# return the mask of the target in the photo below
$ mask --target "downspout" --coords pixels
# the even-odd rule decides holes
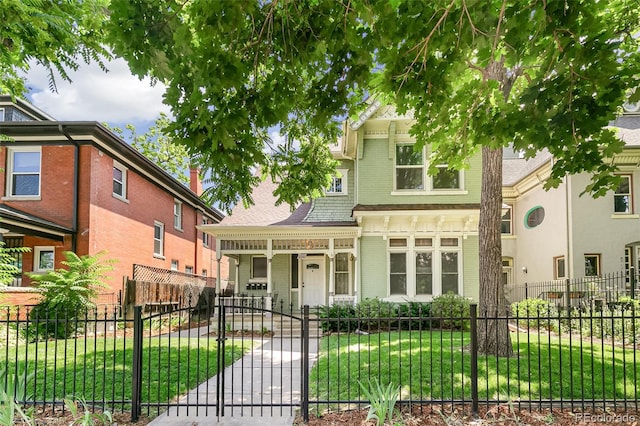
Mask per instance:
[[[75,253],[77,248],[78,230],[79,225],[78,220],[79,202],[79,198],[78,194],[79,190],[79,156],[79,145],[69,134],[64,128],[62,124],[58,124],[58,130],[74,145],[74,162],[73,166],[74,172],[72,219],[72,242],[71,251]]]

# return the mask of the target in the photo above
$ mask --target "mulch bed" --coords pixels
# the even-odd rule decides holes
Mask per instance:
[[[621,408],[606,410],[589,408],[584,410],[565,408],[546,408],[530,410],[524,409],[518,410],[517,405],[509,404],[502,404],[488,407],[482,405],[477,416],[472,414],[469,406],[434,405],[422,406],[414,406],[410,411],[405,409],[394,417],[394,425],[419,426],[427,425],[458,426],[468,425],[479,426],[497,425],[504,426],[518,426],[569,425],[577,426],[596,425],[602,426],[614,424],[638,426],[640,418],[640,412],[629,406],[627,410]],[[374,420],[366,420],[368,409],[325,413],[321,417],[311,416],[307,425],[314,426],[345,425],[359,425],[364,426],[377,425]],[[295,419],[294,425],[305,425],[300,416]]]

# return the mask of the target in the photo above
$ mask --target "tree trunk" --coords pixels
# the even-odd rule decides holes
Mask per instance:
[[[502,148],[494,149],[484,146],[482,150],[482,187],[479,226],[479,242],[480,246],[479,267],[479,299],[478,322],[478,347],[480,353],[497,356],[507,357],[514,356],[506,316],[509,307],[505,297],[502,281],[501,226],[502,208]]]

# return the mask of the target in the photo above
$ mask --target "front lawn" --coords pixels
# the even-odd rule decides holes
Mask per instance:
[[[383,384],[392,383],[400,387],[402,400],[423,401],[471,401],[471,357],[468,350],[470,343],[470,333],[446,331],[418,332],[381,332],[369,335],[344,334],[328,336],[320,342],[318,361],[313,368],[310,380],[310,393],[312,401],[332,403],[364,400],[359,383],[367,384],[369,378],[378,380]],[[518,356],[508,359],[480,355],[478,361],[478,389],[480,401],[600,400],[636,400],[638,396],[637,382],[640,375],[640,364],[632,348],[625,349],[593,340],[579,340],[536,333],[511,333],[513,347]]]
[[[129,409],[132,392],[132,373],[133,339],[118,337],[54,340],[1,348],[0,362],[6,361],[7,369],[11,374],[15,371],[33,373],[28,385],[28,393],[36,403],[58,401],[69,395],[89,401],[120,401],[113,404],[106,404],[111,408]],[[216,339],[173,339],[161,337],[143,339],[142,384],[142,402],[165,403],[185,393],[219,372]],[[251,348],[253,342],[236,340],[225,345],[225,366],[232,364]]]

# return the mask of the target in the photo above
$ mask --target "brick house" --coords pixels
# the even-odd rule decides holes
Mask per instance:
[[[42,272],[59,267],[65,251],[73,251],[79,255],[107,252],[104,258],[117,260],[109,279],[105,297],[114,296],[123,286],[123,278],[131,276],[134,264],[208,277],[210,283],[219,270],[223,280],[227,278],[227,264],[217,265],[214,239],[196,229],[197,225],[219,222],[223,216],[221,212],[204,204],[198,196],[202,189],[197,173],[192,170],[190,188],[186,187],[97,122],[66,122],[57,121],[26,102],[0,96],[0,134],[10,138],[0,144],[0,161],[4,172],[0,176],[0,233],[7,246],[24,246],[32,249],[17,259],[23,274],[14,280],[9,299],[14,302],[28,302],[31,281],[26,273]]]

